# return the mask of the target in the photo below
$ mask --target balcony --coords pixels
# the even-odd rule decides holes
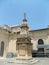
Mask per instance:
[[[49,45],[37,45],[37,48],[45,48],[49,49]]]
[[[48,49],[49,49],[49,45],[45,45],[45,48]]]
[[[45,48],[45,45],[37,45],[37,48]]]

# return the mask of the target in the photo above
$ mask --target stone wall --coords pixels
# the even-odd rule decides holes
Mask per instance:
[[[42,30],[30,31],[29,34],[31,36],[32,40],[31,41],[33,44],[33,50],[37,50],[38,48],[37,47],[39,38],[40,40],[41,38],[44,42],[44,44],[49,44],[49,30],[45,29],[46,30]]]
[[[4,41],[4,52],[3,56],[6,56],[8,50],[9,42],[9,38],[8,33],[4,32],[6,31],[0,30],[0,46],[2,41],[3,43]]]

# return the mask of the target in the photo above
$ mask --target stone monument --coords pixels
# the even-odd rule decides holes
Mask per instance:
[[[18,57],[20,59],[28,59],[32,58],[32,46],[31,39],[28,35],[28,31],[29,27],[28,28],[26,17],[26,13],[24,13],[24,17],[23,22],[21,25],[21,31],[18,37],[17,38],[17,45]]]

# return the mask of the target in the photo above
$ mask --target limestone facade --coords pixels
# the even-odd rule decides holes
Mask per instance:
[[[15,26],[8,26],[8,25],[5,25],[5,26],[0,26],[0,55],[1,57],[6,57],[6,56],[8,52],[13,52],[14,53],[14,55],[17,55],[18,56],[20,54],[21,55],[22,54],[22,56],[26,54],[27,55],[27,52],[25,51],[26,48],[23,47],[27,47],[29,49],[29,51],[28,51],[28,55],[31,55],[31,54],[29,54],[29,53],[32,53],[31,50],[33,51],[33,50],[38,51],[38,49],[43,50],[39,48],[44,48],[44,51],[45,53],[49,51],[49,28],[45,28],[45,29],[38,29],[38,30],[29,30],[28,27],[26,27],[24,28],[24,24],[21,29],[21,27],[22,24],[19,25],[15,25]],[[32,43],[32,45],[28,45],[28,44],[23,44],[22,43],[19,45],[19,48],[20,48],[19,51],[18,51],[18,46],[17,46],[17,37],[19,37],[20,34],[22,35],[23,33],[24,35],[28,35],[31,38],[31,43]],[[38,41],[41,40],[43,41],[43,44],[40,42],[42,45],[39,44]],[[24,19],[23,21],[25,21],[25,25],[27,20]],[[22,38],[21,40],[24,43],[22,39],[24,39]],[[26,42],[27,42],[27,39],[26,39]],[[24,50],[22,50],[22,47]],[[18,52],[20,53],[18,54]],[[18,40],[20,41],[19,39]],[[24,22],[23,23],[24,23]],[[24,30],[25,29],[25,30]],[[2,44],[3,43],[3,44]],[[32,48],[32,49],[31,48]],[[31,49],[31,50],[30,50]]]

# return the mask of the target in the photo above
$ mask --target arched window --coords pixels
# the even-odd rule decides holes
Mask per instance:
[[[2,41],[0,45],[0,56],[3,56],[4,52],[4,42]]]
[[[38,45],[43,44],[44,44],[43,40],[41,39],[38,40]]]
[[[39,47],[38,48],[38,52],[44,52],[44,49],[42,45],[44,45],[44,41],[41,39],[39,39],[38,42]]]

